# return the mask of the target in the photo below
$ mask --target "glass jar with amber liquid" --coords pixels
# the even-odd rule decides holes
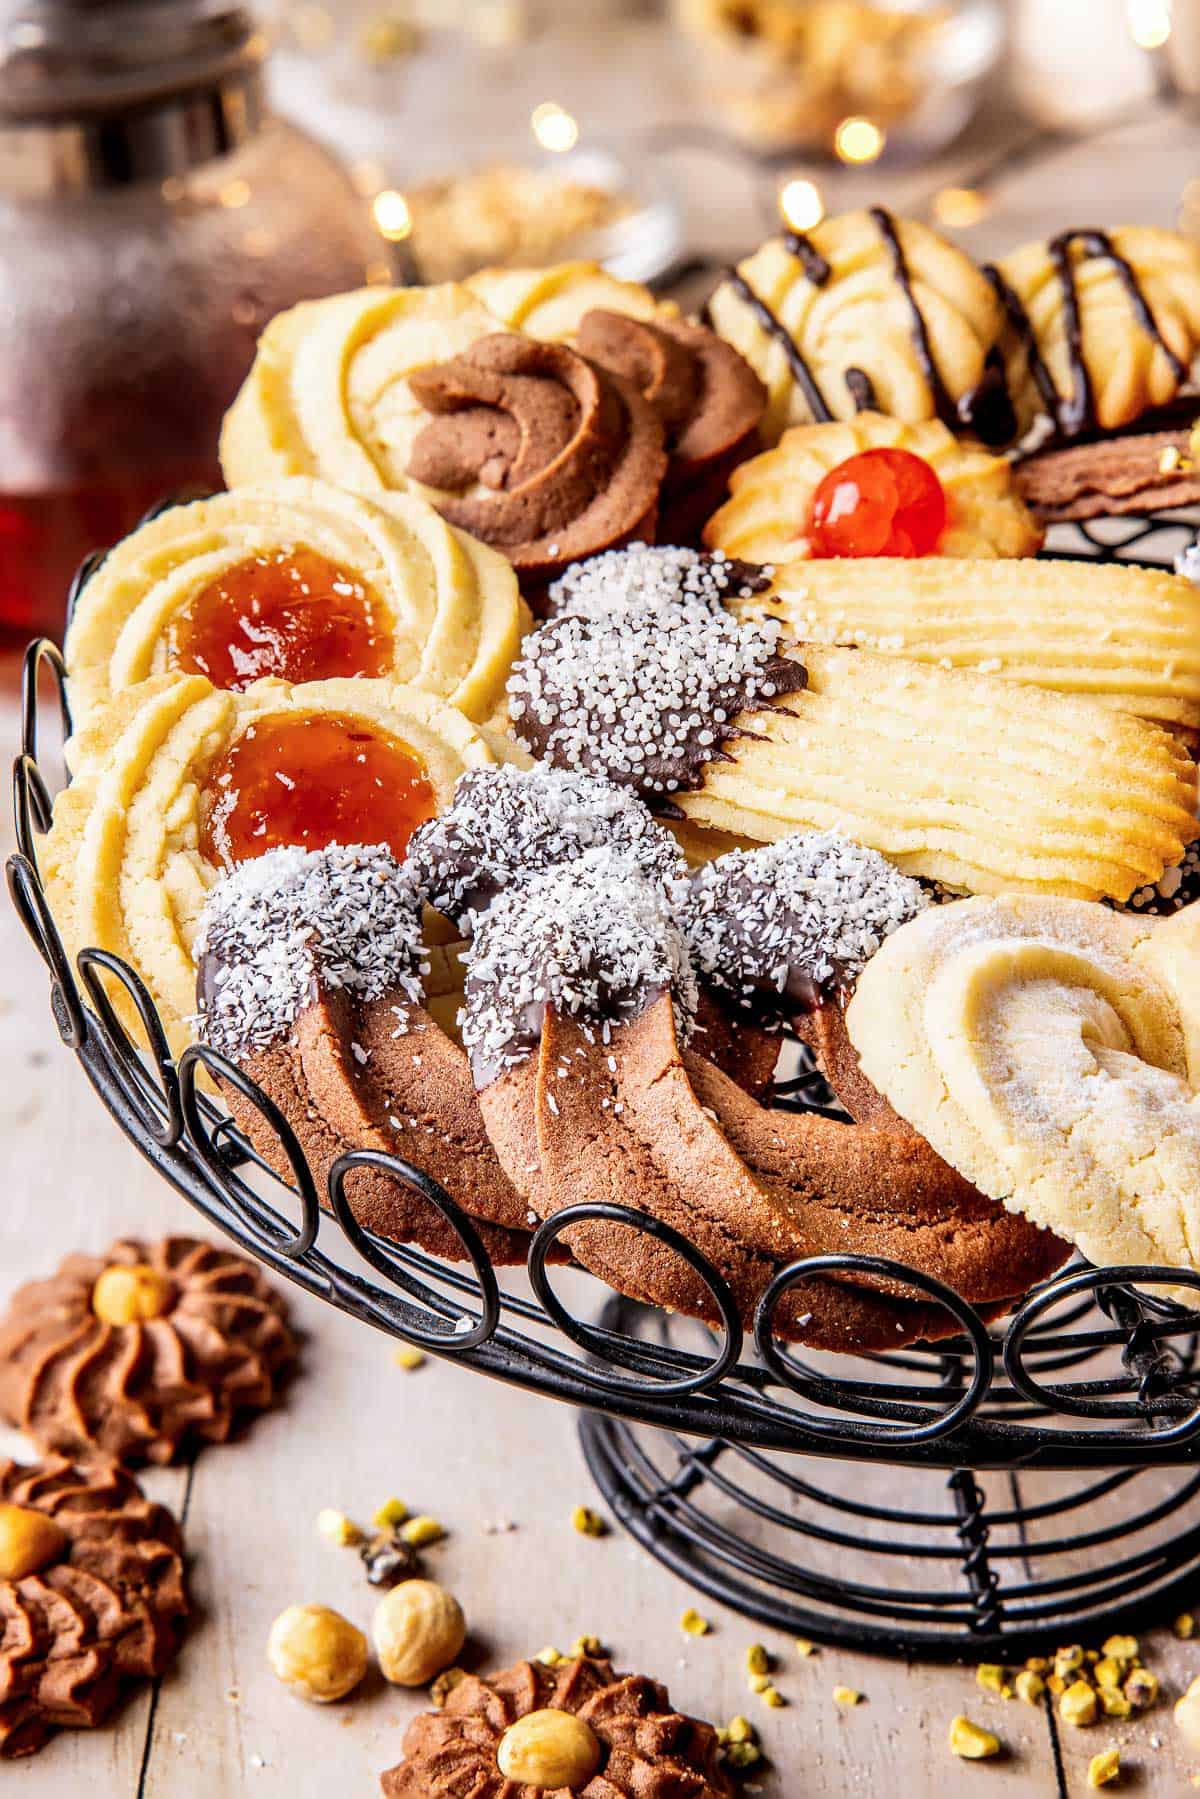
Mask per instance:
[[[61,634],[69,575],[87,550],[115,542],[155,500],[190,485],[218,486],[217,443],[221,418],[252,361],[256,339],[271,315],[297,302],[387,277],[382,248],[363,203],[331,153],[268,110],[263,89],[264,37],[248,9],[225,0],[0,0],[0,638],[10,643],[38,631]]]

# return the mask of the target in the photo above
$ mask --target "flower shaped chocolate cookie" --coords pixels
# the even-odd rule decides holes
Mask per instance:
[[[33,1463],[0,1461],[0,1756],[30,1755],[42,1746],[53,1726],[87,1728],[100,1724],[130,1681],[159,1676],[175,1657],[187,1604],[178,1524],[163,1507],[148,1502],[131,1476],[104,1462],[78,1468],[63,1457]]]
[[[646,1677],[615,1674],[608,1661],[580,1658],[556,1668],[526,1661],[487,1680],[469,1676],[452,1689],[442,1711],[419,1715],[405,1733],[405,1760],[381,1776],[385,1799],[445,1799],[470,1792],[472,1799],[532,1799],[550,1791],[562,1799],[725,1799],[734,1791],[718,1763],[718,1736],[712,1726],[672,1710],[666,1689]]]
[[[167,1463],[203,1442],[224,1442],[239,1419],[273,1405],[281,1372],[295,1359],[296,1348],[283,1303],[251,1260],[191,1238],[171,1236],[156,1244],[121,1239],[103,1256],[71,1254],[50,1278],[20,1287],[0,1325],[0,1416],[28,1433],[43,1451],[110,1455],[124,1463]]]

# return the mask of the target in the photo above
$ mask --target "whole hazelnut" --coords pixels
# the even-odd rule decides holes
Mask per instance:
[[[381,1671],[390,1683],[407,1687],[425,1685],[456,1660],[466,1638],[466,1622],[459,1603],[435,1582],[412,1579],[396,1586],[379,1602],[374,1615],[372,1633]]]
[[[327,1704],[345,1696],[362,1680],[368,1666],[368,1647],[365,1635],[335,1610],[321,1605],[311,1604],[291,1606],[276,1618],[270,1632],[267,1649],[268,1663],[277,1677],[307,1700]]]
[[[105,1324],[121,1326],[147,1321],[162,1316],[171,1304],[173,1289],[169,1277],[146,1263],[126,1264],[116,1263],[104,1269],[93,1286],[91,1301],[93,1313]]]
[[[41,1571],[63,1556],[70,1542],[67,1533],[46,1513],[38,1509],[11,1503],[0,1503],[0,1579],[17,1580]]]
[[[511,1725],[502,1736],[497,1751],[497,1764],[504,1777],[520,1784],[551,1791],[584,1787],[599,1767],[603,1755],[600,1742],[586,1721],[574,1714],[553,1707],[526,1714]]]

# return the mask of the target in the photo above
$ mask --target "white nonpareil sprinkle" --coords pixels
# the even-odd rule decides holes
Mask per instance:
[[[636,866],[646,878],[664,886],[685,876],[685,865],[673,838],[635,797],[605,781],[585,774],[540,766],[528,771],[504,765],[468,772],[459,778],[450,810],[420,827],[411,840],[405,867],[427,901],[469,933],[475,918],[498,894],[599,847],[609,846]]]
[[[775,992],[799,1002],[812,998],[811,987],[853,981],[886,937],[931,902],[919,883],[896,870],[882,855],[832,832],[800,832],[755,850],[729,852],[694,874],[682,912],[682,927],[698,973],[748,1005],[754,995]]]
[[[527,1058],[538,1039],[547,1003],[586,1024],[602,1025],[633,1019],[657,994],[672,992],[680,1034],[687,1038],[695,1014],[697,989],[687,950],[663,890],[611,850],[598,850],[499,897],[480,920],[468,957],[462,1032],[478,1088]]]
[[[695,783],[700,770],[734,731],[738,715],[768,704],[805,680],[800,664],[780,664],[775,657],[781,630],[774,620],[739,621],[695,604],[673,611],[669,619],[626,612],[594,619],[564,613],[533,634],[507,685],[513,733],[538,756],[564,769],[582,769],[644,794],[668,794]]]
[[[634,543],[626,548],[608,551],[572,565],[548,588],[551,612],[598,618],[629,611],[656,612],[681,607],[698,607],[710,614],[721,612],[728,597],[746,597],[770,584],[768,574],[719,554],[712,555],[685,548]]]
[[[211,1045],[232,1056],[282,1040],[313,996],[316,981],[369,1001],[396,987],[413,1004],[422,999],[425,965],[419,897],[405,871],[385,846],[333,845],[316,852],[286,846],[240,864],[211,889],[194,950],[201,969],[200,1031]]]

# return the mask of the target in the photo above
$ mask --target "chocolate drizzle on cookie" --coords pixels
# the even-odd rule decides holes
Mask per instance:
[[[497,898],[478,923],[468,959],[461,1033],[479,1090],[528,1057],[539,1041],[547,1006],[586,1025],[604,1043],[613,1026],[638,1017],[653,1000],[668,992],[674,999],[677,1027],[685,1041],[695,1016],[698,995],[689,955],[665,891],[612,848],[595,850]]]
[[[883,856],[833,832],[799,832],[750,852],[734,851],[716,859],[693,875],[681,915],[682,928],[699,975],[739,1007],[776,1020],[809,1008],[836,988],[852,983],[886,937],[930,903],[919,883],[896,870]]]
[[[677,609],[669,619],[627,613],[598,618],[564,614],[547,623],[529,639],[507,687],[513,732],[537,757],[563,768],[582,768],[636,792],[660,812],[670,794],[701,786],[708,763],[728,755],[723,746],[742,730],[741,715],[768,707],[806,685],[808,674],[801,663],[776,653],[781,631],[774,621],[741,622],[694,605]]]
[[[817,422],[833,422],[834,415],[810,366],[789,330],[735,267],[726,276],[727,282],[751,312],[766,334],[778,344],[785,355],[791,374],[803,393],[812,418]]]
[[[1177,381],[1182,382],[1188,373],[1186,367],[1165,340],[1131,263],[1118,251],[1107,231],[1091,228],[1065,230],[1048,241],[1046,248],[1061,290],[1065,342],[1071,377],[1070,393],[1062,394],[1042,353],[1032,322],[1019,296],[994,264],[984,265],[983,271],[1004,308],[1008,323],[1026,357],[1030,373],[1059,437],[1071,439],[1096,428],[1094,391],[1085,356],[1077,276],[1073,249],[1081,249],[1083,258],[1108,260],[1127,296],[1137,325],[1163,352]]]
[[[452,806],[439,818],[422,827],[413,839],[405,868],[428,902],[469,935],[478,916],[501,894],[606,845],[650,882],[665,889],[684,876],[685,866],[675,840],[628,791],[584,773],[541,766],[525,771],[503,765],[469,772],[459,778]]]

